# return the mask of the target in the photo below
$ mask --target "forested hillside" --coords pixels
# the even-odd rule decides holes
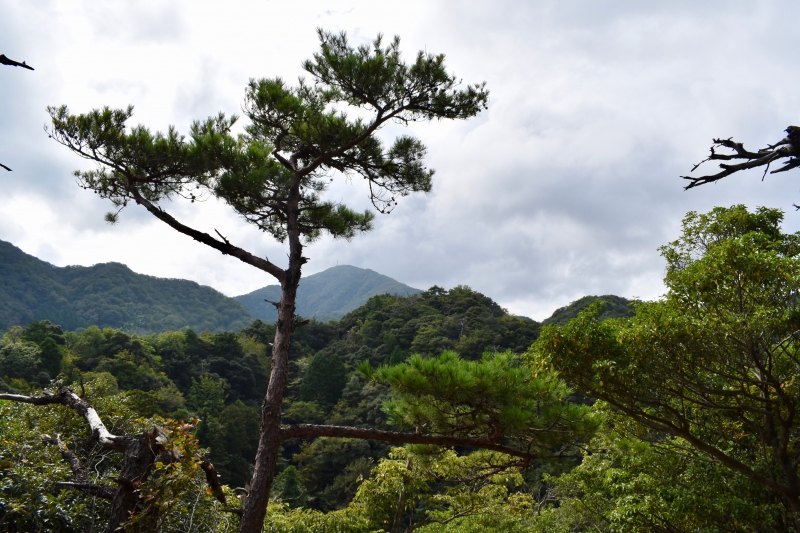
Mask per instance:
[[[117,328],[132,332],[145,333],[192,328],[198,331],[218,331],[238,330],[248,325],[253,319],[241,304],[211,288],[186,280],[158,278],[135,273],[124,265],[117,263],[98,264],[91,267],[72,266],[59,268],[25,253],[8,242],[0,241],[0,331],[15,325],[25,325],[34,320],[49,320],[67,329],[92,326]]]
[[[210,447],[210,457],[225,483],[242,487],[249,481],[258,433],[259,407],[267,384],[269,364],[267,347],[274,337],[274,326],[257,320],[239,332],[197,334],[193,329],[140,336],[113,329],[92,326],[77,334],[47,322],[33,322],[26,328],[13,327],[3,338],[0,354],[0,389],[22,392],[44,385],[60,374],[67,380],[89,382],[100,379],[110,382],[113,390],[127,391],[134,408],[143,416],[161,415],[187,420],[194,415],[202,420],[196,432],[202,446]],[[389,428],[382,404],[390,397],[388,389],[365,380],[356,367],[365,361],[374,366],[402,363],[413,353],[435,356],[443,350],[457,350],[465,359],[478,360],[483,352],[523,351],[538,337],[539,323],[513,317],[489,298],[463,286],[446,291],[437,287],[408,297],[393,295],[376,295],[338,322],[325,323],[314,320],[296,331],[292,343],[291,384],[284,410],[286,422],[326,422],[368,427]],[[367,441],[347,441],[323,439],[290,441],[285,445],[282,483],[296,483],[304,506],[327,511],[345,507],[356,492],[359,477],[367,477],[380,458],[389,456],[389,444]]]
[[[289,388],[281,409],[282,429],[335,428],[324,437],[292,432],[283,442],[267,516],[268,530],[282,533],[408,531],[427,533],[550,533],[688,531],[772,532],[796,531],[798,500],[788,487],[800,461],[790,436],[795,434],[798,308],[796,296],[800,282],[800,235],[780,232],[781,212],[762,208],[752,215],[742,206],[686,216],[684,236],[661,249],[668,263],[665,298],[632,306],[618,296],[586,297],[560,309],[543,324],[510,315],[489,298],[466,287],[430,289],[411,296],[376,295],[337,322],[299,321],[290,346]],[[232,531],[237,521],[227,513],[248,493],[270,367],[268,354],[276,326],[258,320],[237,332],[197,333],[191,329],[142,336],[94,326],[75,333],[43,320],[10,328],[0,340],[0,389],[9,392],[0,403],[0,527],[8,531],[83,531],[108,515],[108,503],[91,494],[109,494],[120,469],[120,458],[96,450],[75,412],[16,402],[51,403],[69,393],[73,402],[91,401],[115,432],[138,431],[163,450],[152,477],[138,489],[144,497],[137,520],[162,512],[167,531]],[[462,444],[410,444],[422,431],[465,440]],[[402,435],[404,441],[341,437],[340,432]],[[760,364],[769,372],[753,373]]]
[[[303,278],[298,289],[297,306],[297,313],[302,316],[324,322],[341,319],[345,314],[363,305],[372,296],[382,294],[408,296],[422,292],[371,270],[347,265],[342,265],[330,268],[322,272]],[[280,286],[270,285],[247,294],[235,297],[255,318],[272,323],[278,318],[275,307],[264,300],[276,301],[280,300]]]

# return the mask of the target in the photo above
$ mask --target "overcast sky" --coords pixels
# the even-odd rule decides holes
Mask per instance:
[[[366,42],[379,33],[401,36],[403,52],[411,59],[419,49],[446,54],[448,67],[467,83],[486,81],[490,92],[489,109],[471,121],[412,125],[409,131],[429,146],[428,164],[437,171],[432,193],[403,199],[392,214],[378,216],[374,231],[348,242],[322,240],[307,249],[306,276],[340,263],[369,268],[415,287],[469,285],[515,313],[540,319],[585,294],[612,294],[650,299],[662,295],[664,264],[656,248],[677,237],[684,213],[740,203],[784,208],[787,232],[800,229],[792,203],[800,203],[800,171],[762,178],[758,169],[684,193],[680,177],[707,154],[712,137],[733,137],[754,148],[779,140],[786,125],[800,123],[799,3],[786,1],[475,1],[203,1],[197,0],[79,1],[0,0],[0,53],[35,66],[36,71],[0,67],[0,161],[14,170],[0,174],[0,238],[58,266],[123,262],[139,273],[194,280],[235,296],[275,282],[265,274],[181,236],[136,206],[123,211],[119,225],[109,227],[102,219],[111,206],[76,186],[71,171],[89,166],[45,135],[46,105],[67,104],[74,113],[102,106],[135,106],[134,122],[161,130],[173,123],[185,132],[191,121],[221,112],[239,114],[245,84],[252,77],[298,78],[302,61],[318,49],[315,28],[347,32],[354,44]],[[283,264],[287,251],[215,203],[188,205],[176,203],[164,206],[182,221],[211,233],[217,229],[238,245]],[[363,209],[369,205],[363,183],[336,183],[330,197]],[[403,131],[395,126],[386,137]]]

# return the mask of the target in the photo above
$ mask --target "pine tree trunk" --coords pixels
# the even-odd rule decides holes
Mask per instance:
[[[270,378],[262,410],[260,436],[250,490],[244,502],[240,529],[240,533],[261,533],[264,521],[282,440],[280,429],[281,421],[281,408],[288,381],[289,346],[294,327],[296,295],[301,275],[301,268],[305,260],[302,256],[302,247],[298,222],[299,212],[298,208],[299,188],[297,185],[293,191],[294,200],[287,209],[289,215],[288,228],[288,238],[290,247],[289,264],[284,281],[281,285],[282,293],[278,308],[278,316],[272,354]]]

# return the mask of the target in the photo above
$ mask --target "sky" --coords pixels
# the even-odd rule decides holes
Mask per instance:
[[[685,192],[680,177],[706,156],[713,137],[732,137],[755,149],[781,140],[785,126],[800,123],[800,68],[796,72],[800,3],[787,1],[461,1],[307,1],[105,0],[0,0],[0,52],[37,70],[0,67],[0,161],[14,170],[0,173],[0,238],[56,266],[122,262],[141,274],[194,280],[234,297],[275,282],[269,276],[171,230],[137,205],[126,209],[113,227],[102,219],[112,206],[77,186],[72,171],[93,167],[47,137],[47,106],[66,104],[75,114],[104,106],[135,106],[132,122],[160,131],[173,124],[185,133],[192,121],[222,112],[240,115],[244,88],[250,78],[279,76],[292,82],[302,75],[301,63],[319,48],[315,28],[347,33],[352,44],[368,43],[378,34],[399,35],[404,56],[412,60],[418,50],[445,54],[448,68],[466,83],[487,82],[490,108],[471,120],[391,126],[380,133],[386,140],[400,134],[414,134],[428,146],[427,164],[436,170],[432,192],[404,198],[390,215],[377,215],[375,229],[348,242],[323,239],[308,247],[304,276],[342,263],[371,269],[417,288],[468,286],[489,296],[511,312],[540,320],[587,293],[654,299],[663,294],[664,263],[657,248],[678,237],[684,214],[734,204],[776,207],[786,211],[785,231],[800,231],[798,171],[762,177],[758,169]],[[235,245],[285,265],[287,248],[251,227],[218,202],[188,204],[175,201],[162,206],[181,221],[211,234],[217,229]],[[328,196],[358,209],[370,207],[364,183],[335,181]]]

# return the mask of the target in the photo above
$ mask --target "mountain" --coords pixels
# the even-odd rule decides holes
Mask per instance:
[[[321,321],[337,320],[366,303],[371,296],[385,294],[408,296],[422,292],[374,271],[346,265],[340,265],[301,279],[297,297],[297,314],[306,318],[314,318]],[[270,285],[247,294],[235,297],[254,317],[273,324],[277,318],[277,312],[274,306],[264,300],[279,301],[281,288],[277,285]]]
[[[558,309],[548,318],[542,321],[543,326],[553,324],[560,325],[564,325],[574,318],[584,309],[596,301],[600,300],[606,304],[600,316],[601,319],[629,317],[634,315],[632,308],[630,306],[631,301],[623,297],[612,295],[603,295],[601,296],[585,296],[573,302],[568,305]]]
[[[25,253],[10,243],[0,240],[0,332],[14,325],[25,325],[34,320],[49,320],[69,330],[92,325],[122,329],[130,332],[147,333],[182,329],[188,327],[198,331],[237,331],[249,325],[253,319],[241,304],[211,288],[186,280],[159,278],[135,273],[121,263],[98,264],[90,267],[73,266],[57,267]]]

